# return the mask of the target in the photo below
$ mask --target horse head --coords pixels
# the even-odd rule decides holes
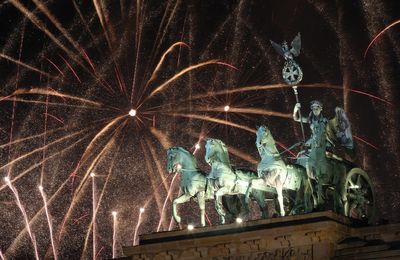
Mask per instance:
[[[256,146],[259,147],[263,145],[269,141],[272,137],[270,130],[264,125],[257,127],[256,136]]]
[[[197,163],[195,157],[188,151],[182,147],[176,146],[172,147],[167,150],[167,169],[168,173],[176,173],[183,169],[188,170],[194,170],[198,169]]]
[[[218,161],[230,165],[228,151],[224,143],[220,140],[219,139],[207,138],[205,148],[206,148],[205,161],[209,164],[211,165],[213,161]]]
[[[173,173],[177,172],[178,165],[182,165],[180,163],[180,157],[178,151],[178,147],[172,147],[167,150],[167,169],[168,173]]]

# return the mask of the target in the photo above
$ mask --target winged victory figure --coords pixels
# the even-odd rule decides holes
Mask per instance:
[[[285,40],[282,44],[282,46],[278,44],[271,40],[270,41],[275,50],[287,60],[293,60],[295,56],[296,57],[299,56],[301,47],[301,36],[299,32],[295,37],[291,43],[291,47],[289,50],[289,47],[286,41]]]
[[[299,65],[294,61],[294,57],[299,56],[301,47],[301,36],[299,32],[290,44],[290,49],[286,41],[284,41],[281,46],[275,42],[271,40],[270,41],[273,47],[280,55],[284,57],[285,61],[285,65],[282,71],[283,78],[287,84],[291,85],[295,85],[299,83],[302,79],[303,74],[301,69]]]

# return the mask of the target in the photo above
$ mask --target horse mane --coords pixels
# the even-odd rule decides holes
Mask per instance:
[[[267,139],[268,138],[267,144],[266,142],[264,145],[270,146],[268,147],[274,149],[269,151],[274,155],[279,155],[279,152],[276,146],[276,142],[271,132],[267,127],[263,125],[263,126],[260,126],[260,128],[263,127],[265,130],[263,135],[263,139],[268,133]],[[258,129],[257,132],[259,131]]]
[[[214,139],[214,141],[215,141],[221,146],[223,153],[222,155],[221,153],[221,158],[219,158],[225,161],[223,162],[227,162],[230,166],[230,161],[229,154],[228,150],[226,146],[222,141],[218,139]]]
[[[174,146],[168,149],[169,150],[176,150],[181,152],[185,154],[192,160],[193,164],[197,169],[198,167],[197,162],[194,156],[194,155],[184,148],[179,146]]]

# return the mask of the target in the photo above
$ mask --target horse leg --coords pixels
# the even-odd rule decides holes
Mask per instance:
[[[310,189],[313,201],[314,208],[318,207],[317,206],[317,197],[315,196],[314,187],[312,181],[312,170],[308,165],[307,163],[306,168],[308,182]]]
[[[278,200],[280,208],[280,214],[281,216],[285,216],[285,213],[283,201],[283,185],[280,179],[280,175],[278,175],[275,182],[275,185],[277,193]]]
[[[344,186],[345,188],[345,178],[344,178],[340,176],[340,177],[337,178],[335,187],[334,198],[334,203],[335,211],[339,213],[340,214],[345,214],[344,209],[344,204],[347,200],[345,193]],[[338,172],[337,172],[334,173],[340,175],[342,174]]]
[[[280,208],[280,214],[281,216],[285,216],[285,212],[283,202],[283,192],[282,187],[281,185],[277,185],[276,190],[277,190],[278,200]],[[281,187],[278,187],[279,186]]]
[[[219,215],[220,219],[220,224],[225,224],[225,212],[223,208],[222,200],[222,196],[226,194],[227,192],[224,187],[222,188],[221,188],[215,192],[215,204],[216,210]]]
[[[269,214],[268,213],[268,208],[265,202],[265,194],[263,191],[259,190],[253,190],[253,195],[255,198],[259,206],[261,213],[261,217],[262,219],[266,219],[267,218]]]
[[[187,202],[191,197],[191,195],[186,193],[175,199],[174,198],[173,205],[173,216],[175,221],[179,224],[181,222],[181,218],[177,213],[177,205],[180,204]]]
[[[322,206],[325,204],[323,192],[322,180],[319,180],[317,186],[317,205],[321,207]],[[318,170],[318,175],[316,176],[322,176],[321,170],[319,168]]]
[[[309,179],[307,176],[305,176],[302,181],[302,185],[304,186],[303,195],[304,203],[304,212],[307,213],[311,212],[312,210],[311,197],[312,189],[310,184]]]
[[[239,215],[242,218],[247,217],[250,211],[249,208],[249,201],[246,201],[246,200],[245,196],[238,195],[238,196],[240,200],[241,205],[242,205]]]
[[[252,183],[253,180],[251,180],[248,185],[246,190],[245,197],[245,201],[246,205],[249,205],[250,201],[250,194],[252,191],[252,187],[251,189]]]
[[[200,208],[201,214],[201,224],[204,228],[205,224],[205,191],[200,191],[202,192],[199,192],[197,196],[198,202]]]

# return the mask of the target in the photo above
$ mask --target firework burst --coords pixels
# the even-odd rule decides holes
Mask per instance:
[[[6,24],[0,38],[0,68],[2,72],[0,99],[0,173],[5,179],[0,185],[0,202],[2,206],[1,229],[7,231],[0,238],[0,259],[11,259],[28,255],[35,258],[90,259],[121,256],[121,245],[138,244],[138,234],[179,228],[170,217],[170,201],[179,194],[176,176],[167,176],[165,169],[165,150],[173,145],[184,146],[192,151],[203,168],[207,169],[204,160],[203,140],[208,136],[222,139],[229,147],[234,162],[253,168],[258,159],[253,139],[256,125],[268,124],[283,150],[301,138],[291,119],[294,98],[290,88],[280,83],[281,63],[269,46],[269,38],[285,38],[287,29],[297,25],[296,31],[309,27],[309,21],[298,22],[296,16],[312,13],[316,19],[331,26],[327,38],[316,42],[332,49],[332,53],[323,53],[306,40],[302,60],[307,82],[299,87],[304,102],[317,97],[325,103],[327,111],[337,105],[350,104],[352,120],[364,166],[376,170],[380,168],[373,163],[374,152],[385,146],[390,155],[398,152],[393,144],[399,140],[394,134],[397,124],[394,120],[396,100],[388,80],[379,88],[370,84],[370,76],[363,66],[353,61],[363,56],[359,53],[343,58],[344,52],[357,51],[346,35],[346,24],[334,26],[335,14],[320,11],[336,8],[343,14],[342,5],[326,8],[310,0],[302,7],[297,6],[292,18],[285,14],[285,19],[277,21],[285,12],[271,0],[261,5],[253,1],[223,1],[213,4],[201,5],[195,1],[121,1],[47,1],[37,0],[27,1],[11,0],[0,4],[0,24]],[[383,140],[379,132],[363,133],[366,119],[357,104],[365,105],[379,124],[389,118],[388,134],[391,141]],[[191,214],[194,204],[184,209],[184,223],[196,223],[198,217]],[[388,25],[374,38],[365,38],[366,53],[379,36],[399,22]],[[210,223],[217,223],[214,208],[211,203],[207,208]],[[377,83],[381,78],[381,69],[394,73],[387,68],[374,67]],[[339,39],[339,45],[331,44],[331,39]],[[291,134],[279,135],[281,128]],[[388,40],[387,45],[399,50]],[[331,65],[318,63],[322,59]],[[365,12],[372,7],[363,6]]]

